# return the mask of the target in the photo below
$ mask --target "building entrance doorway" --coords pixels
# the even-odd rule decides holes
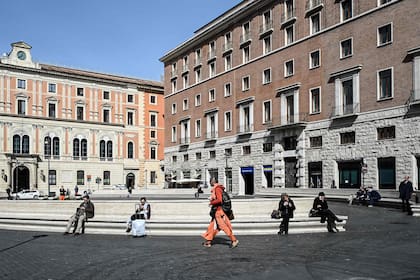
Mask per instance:
[[[254,193],[254,168],[251,166],[247,167],[243,167],[241,168],[241,172],[245,185],[245,195],[253,195]]]
[[[342,188],[360,188],[361,184],[361,167],[362,162],[360,161],[350,161],[348,162],[344,162],[338,163],[339,175],[339,187]]]
[[[128,175],[127,173],[126,180],[126,184],[127,188],[131,187],[134,188],[135,184],[135,175],[133,173],[129,173]]]
[[[29,170],[26,166],[22,165],[16,166],[13,172],[13,186],[12,191],[14,192],[18,192],[22,190],[29,190],[30,188],[30,174]]]
[[[322,162],[312,162],[308,164],[309,174],[309,188],[322,188]]]
[[[295,158],[285,158],[285,187],[288,188],[296,188],[297,180],[296,176],[297,172],[297,168],[296,167],[297,163],[297,159]]]

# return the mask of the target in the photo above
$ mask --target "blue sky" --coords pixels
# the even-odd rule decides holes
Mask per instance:
[[[32,57],[37,62],[139,78],[160,81],[163,74],[163,64],[158,60],[167,52],[193,36],[193,32],[235,5],[242,1],[240,0],[110,0],[13,0],[2,4],[0,22],[0,54],[9,53],[11,42],[24,41],[32,46]]]

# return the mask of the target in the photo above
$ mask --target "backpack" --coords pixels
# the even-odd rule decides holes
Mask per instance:
[[[228,193],[224,190],[223,189],[222,196],[222,204],[221,206],[224,212],[227,213],[232,211],[232,208],[231,199]]]

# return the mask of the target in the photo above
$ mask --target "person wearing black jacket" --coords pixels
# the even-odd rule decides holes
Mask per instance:
[[[79,235],[81,231],[83,223],[84,222],[89,218],[93,218],[94,216],[94,205],[90,200],[89,196],[85,195],[83,198],[83,201],[77,209],[75,214],[72,215],[69,220],[67,226],[66,230],[63,235],[65,235],[69,234],[70,229],[73,224],[77,223],[77,226],[75,231],[75,235]]]
[[[403,212],[407,211],[408,215],[412,215],[413,214],[411,209],[410,202],[411,201],[409,201],[412,195],[413,191],[413,186],[411,181],[409,181],[410,176],[405,176],[405,177],[404,181],[401,182],[399,186],[399,196],[402,201],[402,210]]]
[[[342,222],[342,220],[337,217],[329,208],[328,210],[328,204],[325,198],[325,196],[324,192],[320,192],[316,198],[314,199],[313,208],[315,210],[316,216],[320,216],[321,218],[321,223],[324,223],[326,219],[327,221],[327,226],[328,232],[335,233],[333,232],[338,232],[335,222],[338,221],[338,222]]]
[[[281,199],[279,203],[279,208],[278,208],[282,221],[280,225],[280,229],[278,233],[279,235],[283,234],[287,235],[288,233],[289,222],[290,218],[293,218],[293,213],[296,208],[294,202],[289,198],[288,194],[281,194]]]

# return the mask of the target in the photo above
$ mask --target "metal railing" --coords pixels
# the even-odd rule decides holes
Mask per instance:
[[[190,138],[188,137],[182,137],[179,139],[181,145],[182,144],[189,144],[190,142]]]
[[[233,48],[233,44],[232,41],[230,41],[225,43],[224,43],[222,47],[223,51],[224,52],[225,52]]]
[[[283,24],[293,19],[293,17],[294,19],[296,14],[295,12],[295,8],[292,9],[287,11],[283,11],[281,18],[281,23]]]
[[[272,29],[273,29],[273,20],[268,20],[270,21],[264,22],[264,23],[260,25],[260,28],[259,33],[262,34]]]
[[[251,35],[250,32],[247,32],[243,34],[240,37],[240,44],[242,44],[250,40],[251,39]]]
[[[360,112],[360,104],[358,103],[354,103],[356,104],[343,104],[339,106],[333,107],[332,117],[345,116],[352,115],[356,114]]]
[[[323,4],[323,0],[307,0],[306,5],[306,11],[308,11]]]
[[[210,60],[216,57],[216,51],[214,50],[210,50],[208,53],[208,60]]]
[[[216,139],[218,136],[218,132],[216,131],[209,131],[211,132],[206,132],[205,136],[207,140],[212,139]]]
[[[239,125],[237,128],[237,132],[240,133],[248,133],[254,131],[254,127],[253,124],[248,124],[246,125]]]

